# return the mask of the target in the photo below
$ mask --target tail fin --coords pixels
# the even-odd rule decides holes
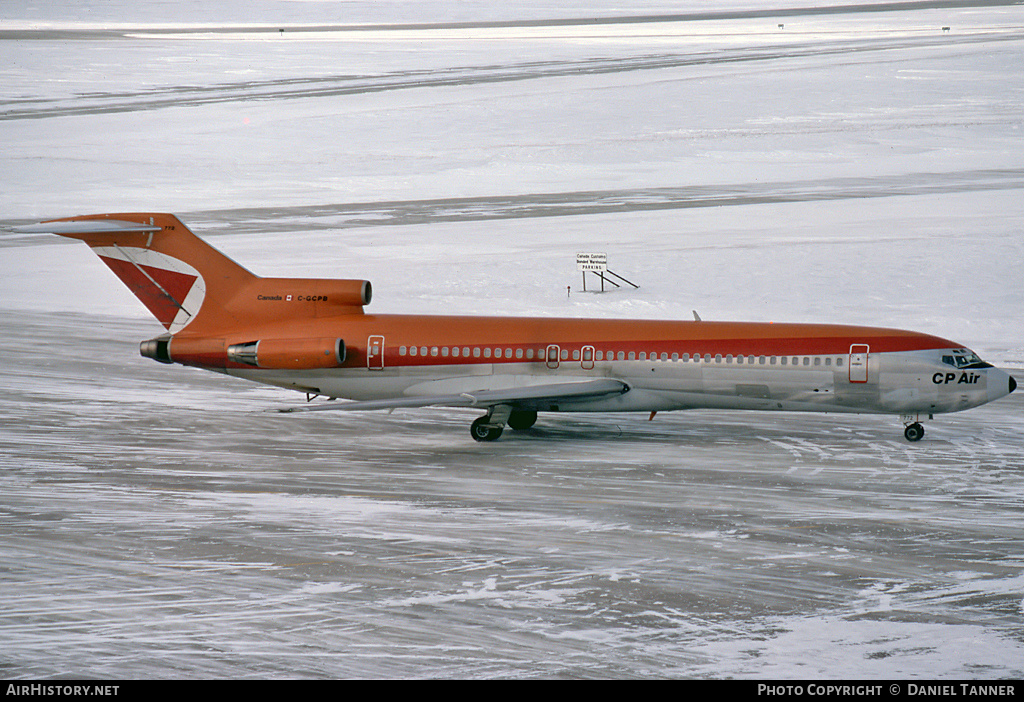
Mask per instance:
[[[256,276],[196,236],[177,217],[169,214],[126,213],[79,216],[18,228],[24,232],[48,232],[85,241],[170,333],[174,334],[188,326],[190,332],[202,332],[204,327],[222,324],[214,310],[226,310],[237,291],[257,280]]]
[[[369,281],[352,280],[265,278],[256,276],[195,235],[174,214],[132,213],[79,216],[15,228],[24,233],[53,233],[84,241],[128,287],[173,336],[187,327],[187,336],[216,338],[233,329],[319,317],[360,314],[373,295]]]

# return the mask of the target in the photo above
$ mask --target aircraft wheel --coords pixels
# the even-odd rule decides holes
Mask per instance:
[[[473,438],[478,442],[495,441],[502,435],[504,429],[500,426],[494,426],[487,424],[488,417],[484,416],[479,418],[472,423],[470,432]]]
[[[512,411],[508,420],[508,424],[512,429],[520,431],[529,429],[537,422],[537,411]]]
[[[907,440],[911,442],[916,442],[921,440],[925,433],[924,427],[919,423],[915,422],[905,427],[904,435]]]

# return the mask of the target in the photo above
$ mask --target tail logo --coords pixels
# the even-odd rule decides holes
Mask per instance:
[[[94,251],[164,326],[172,334],[177,333],[195,319],[205,298],[206,285],[198,270],[183,261],[149,249],[114,245],[93,247]]]

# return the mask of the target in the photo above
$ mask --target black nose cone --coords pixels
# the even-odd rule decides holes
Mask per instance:
[[[1014,392],[1017,388],[1017,383],[1013,376],[1009,376],[1009,391],[1010,393]]]

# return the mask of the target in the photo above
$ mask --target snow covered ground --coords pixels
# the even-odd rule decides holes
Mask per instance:
[[[149,0],[0,9],[0,225],[106,211],[170,211],[256,273],[280,276],[366,277],[374,283],[372,310],[668,318],[828,321],[905,327],[956,339],[1002,367],[1024,369],[1024,196],[1024,7],[994,3],[906,3],[897,11],[806,2],[778,17],[757,2],[699,3],[587,3],[586,12],[551,2],[260,2],[191,7]],[[938,418],[921,445],[907,445],[894,418],[714,414],[544,417],[536,429],[483,447],[468,439],[469,412],[427,410],[339,417],[274,417],[259,412],[302,397],[139,359],[135,344],[161,329],[84,246],[50,236],[0,235],[0,572],[0,669],[9,677],[72,675],[128,677],[398,676],[1021,677],[1024,607],[1022,394],[964,414]],[[608,251],[610,265],[642,288],[584,295],[574,263],[578,250]]]

